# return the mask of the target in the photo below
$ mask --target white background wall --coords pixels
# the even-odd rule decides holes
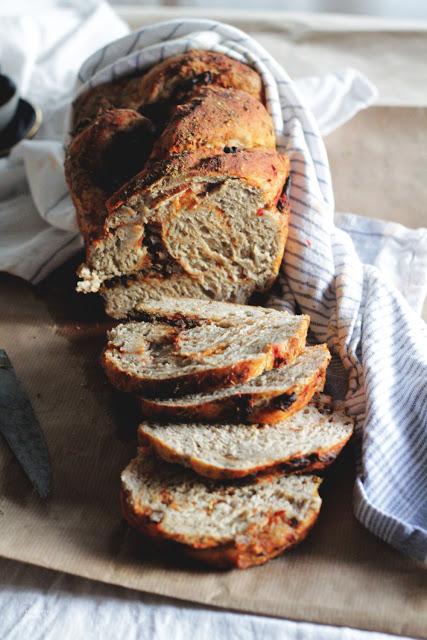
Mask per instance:
[[[427,19],[427,0],[109,0],[114,5],[161,6],[188,6],[237,8],[246,9],[269,9],[298,11],[346,13],[374,15],[408,19]]]

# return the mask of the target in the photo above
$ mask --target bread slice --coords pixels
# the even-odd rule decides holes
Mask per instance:
[[[107,314],[114,318],[119,319],[149,320],[154,319],[174,324],[198,324],[202,321],[219,323],[225,326],[237,322],[250,322],[251,318],[264,317],[268,314],[278,313],[273,309],[241,304],[241,303],[216,301],[208,298],[202,288],[191,278],[186,278],[181,275],[162,280],[155,276],[141,276],[125,283],[110,283],[108,287],[104,284],[101,293],[105,302]],[[247,295],[242,295],[242,303],[245,299]]]
[[[304,345],[309,322],[308,316],[296,316],[278,313],[253,323],[236,327],[224,327],[208,324],[190,329],[182,329],[163,323],[132,322],[119,325],[108,333],[109,341],[103,355],[103,364],[110,381],[121,390],[148,395],[168,396],[210,390],[242,383],[272,368],[293,360],[301,351]],[[210,348],[215,342],[215,349]]]
[[[282,470],[291,471],[302,470],[310,472],[326,468],[333,462],[351,436],[353,429],[353,420],[345,415],[344,411],[339,409],[332,411],[330,398],[323,396],[307,406],[301,411],[273,426],[269,425],[234,423],[230,424],[220,423],[213,424],[197,423],[160,424],[146,423],[141,424],[138,431],[140,442],[151,445],[159,456],[168,461],[190,467],[199,474],[210,478],[221,479],[229,479],[241,477],[280,466]]]
[[[174,398],[146,398],[139,396],[138,401],[143,414],[147,418],[164,420],[205,421],[228,420],[255,423],[273,423],[283,420],[298,411],[310,401],[315,393],[323,390],[327,367],[330,360],[330,354],[325,344],[308,347],[288,365],[268,371],[244,384],[208,393],[193,394]]]
[[[102,283],[99,290],[104,300],[106,314],[113,318],[120,320],[129,319],[138,320],[145,319],[145,314],[138,311],[139,306],[148,302],[160,300],[166,297],[178,301],[182,298],[192,298],[210,300],[208,293],[204,290],[201,284],[188,275],[181,273],[162,274],[154,271],[149,273],[140,272],[131,276],[127,276],[106,281]],[[246,298],[244,289],[238,297],[240,302],[245,302]],[[94,273],[88,269],[87,273],[91,282],[94,277]],[[81,270],[79,275],[84,276]]]
[[[140,315],[139,320],[155,320],[182,327],[190,327],[210,323],[225,327],[230,327],[243,324],[249,324],[261,319],[277,317],[282,317],[288,313],[273,308],[251,305],[247,305],[186,297],[177,298],[165,296],[160,299],[152,299],[139,303],[133,310]]]
[[[321,505],[318,489],[321,481],[318,477],[311,475],[286,475],[279,471],[234,483],[218,483],[198,477],[193,471],[157,460],[147,449],[142,449],[136,459],[132,460],[121,475],[123,515],[130,525],[151,539],[175,542],[181,551],[203,562],[217,566],[245,568],[264,563],[302,540],[316,521]]]

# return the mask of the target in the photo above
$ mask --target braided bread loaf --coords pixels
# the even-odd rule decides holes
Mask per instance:
[[[135,305],[167,295],[245,302],[254,292],[267,290],[275,279],[282,259],[287,232],[288,205],[283,190],[289,174],[289,159],[277,153],[271,118],[264,107],[261,79],[254,70],[224,55],[206,51],[193,51],[166,60],[143,76],[123,80],[96,88],[79,98],[75,105],[73,125],[76,134],[67,151],[65,171],[86,246],[86,263],[80,267],[78,290],[88,292],[100,290],[106,301],[107,312],[118,318],[127,316]]]

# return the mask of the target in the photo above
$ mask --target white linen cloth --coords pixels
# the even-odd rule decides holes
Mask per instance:
[[[313,624],[225,611],[173,600],[101,583],[8,560],[0,559],[0,637],[4,640],[117,640],[124,638],[132,640],[258,640],[396,640],[396,636],[347,628]],[[398,640],[410,640],[400,636]]]

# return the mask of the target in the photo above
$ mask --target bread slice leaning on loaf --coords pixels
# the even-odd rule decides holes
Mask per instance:
[[[199,477],[190,470],[160,461],[145,449],[126,468],[121,475],[123,515],[130,525],[153,540],[175,542],[181,551],[202,562],[221,567],[233,567],[244,568],[262,564],[303,540],[317,519],[321,504],[318,488],[321,480],[313,475],[285,475],[283,471],[244,480],[236,484],[214,482]]]
[[[323,390],[325,382],[326,370],[330,360],[330,354],[325,344],[305,348],[289,365],[268,371],[246,383],[208,393],[191,394],[174,398],[145,398],[139,395],[138,402],[143,415],[150,419],[189,421],[214,421],[219,419],[256,423],[275,423],[290,416],[308,404],[315,393]]]
[[[238,478],[277,467],[289,472],[302,470],[311,472],[324,469],[333,462],[349,439],[353,431],[353,421],[340,409],[332,411],[331,398],[322,396],[297,413],[273,425],[226,423],[207,424],[201,423],[156,424],[149,422],[140,425],[138,433],[141,444],[151,445],[159,456],[168,462],[181,464],[190,467],[200,475],[217,479],[229,479]]]
[[[108,333],[109,340],[102,359],[104,368],[111,383],[122,390],[144,395],[167,396],[210,390],[242,383],[268,370],[291,361],[299,354],[304,346],[310,317],[278,313],[248,325],[225,327],[209,324],[188,329],[181,329],[165,323],[131,322],[119,325]]]

